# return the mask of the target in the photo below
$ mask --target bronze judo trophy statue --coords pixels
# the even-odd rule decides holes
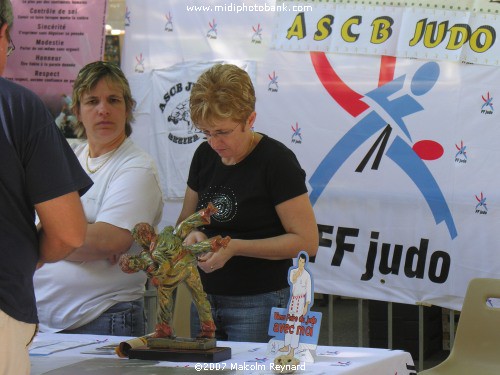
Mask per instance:
[[[203,288],[197,266],[198,256],[210,252],[216,252],[228,244],[230,237],[216,236],[201,242],[186,246],[183,242],[186,237],[193,229],[210,223],[210,216],[218,211],[210,202],[207,207],[193,214],[180,223],[177,227],[167,226],[158,235],[150,224],[144,223],[137,224],[132,231],[132,236],[143,249],[138,255],[131,255],[125,254],[120,257],[119,264],[122,270],[127,273],[146,272],[151,282],[157,289],[157,322],[154,332],[146,336],[120,344],[116,351],[119,356],[127,356],[131,358],[193,362],[217,362],[231,358],[230,348],[216,348],[215,327],[211,312],[211,307]],[[174,291],[180,283],[185,283],[191,295],[198,312],[201,329],[196,339],[176,337],[172,324],[174,303]],[[141,346],[135,347],[138,342]]]

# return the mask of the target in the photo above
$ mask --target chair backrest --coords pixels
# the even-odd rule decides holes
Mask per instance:
[[[499,347],[500,349],[500,307],[492,307],[490,303],[489,299],[494,298],[500,298],[500,279],[481,278],[471,279],[468,286],[459,320],[454,344],[450,355],[450,359],[455,356],[457,360],[463,361],[469,359],[473,361],[488,362],[492,361],[500,364]]]

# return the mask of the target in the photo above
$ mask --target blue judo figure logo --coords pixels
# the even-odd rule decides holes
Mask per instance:
[[[310,198],[312,205],[316,203],[328,183],[346,160],[366,141],[377,132],[385,128],[355,171],[361,173],[378,146],[379,150],[371,169],[378,169],[378,164],[387,145],[392,128],[376,111],[372,110],[346,133],[332,148],[324,158],[312,175],[309,181],[312,188]],[[428,167],[407,142],[398,135],[388,147],[386,155],[401,168],[417,187],[426,201],[437,224],[445,222],[452,240],[457,236],[457,230],[449,208],[442,191]],[[411,136],[402,118],[418,112],[424,109],[413,97],[407,94],[403,94],[393,99],[389,99],[402,89],[406,75],[403,75],[367,93],[366,96],[375,101],[393,120],[411,142]],[[438,63],[428,62],[421,66],[415,73],[411,82],[410,91],[415,96],[421,96],[430,91],[438,79],[440,71]]]
[[[483,102],[484,102],[481,107],[481,113],[486,114],[492,114],[494,110],[493,105],[493,99],[494,98],[490,97],[490,93],[488,91],[486,98],[483,95],[482,98]]]
[[[298,124],[297,122],[295,127],[292,125],[291,127],[293,132],[292,137],[292,143],[296,143],[298,144],[302,143],[302,140],[301,129]]]

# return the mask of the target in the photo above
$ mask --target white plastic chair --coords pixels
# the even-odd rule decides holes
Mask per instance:
[[[500,298],[500,279],[477,278],[471,280],[468,286],[458,324],[454,344],[448,357],[440,364],[430,369],[420,372],[419,375],[500,375],[500,308],[492,307],[489,303],[488,298]]]

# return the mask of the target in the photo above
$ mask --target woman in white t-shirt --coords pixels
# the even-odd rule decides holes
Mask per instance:
[[[63,261],[45,265],[35,273],[35,288],[41,332],[83,333],[126,336],[142,336],[145,332],[143,296],[146,279],[146,273],[125,274],[116,263],[120,255],[141,251],[129,231],[138,223],[145,222],[155,226],[160,222],[163,206],[162,194],[154,161],[128,138],[131,133],[132,110],[135,103],[132,97],[128,81],[118,66],[112,63],[97,61],[82,68],[74,83],[72,109],[78,120],[75,133],[86,141],[75,145],[74,150],[81,164],[95,183],[81,199],[88,222],[86,239],[83,245]]]

